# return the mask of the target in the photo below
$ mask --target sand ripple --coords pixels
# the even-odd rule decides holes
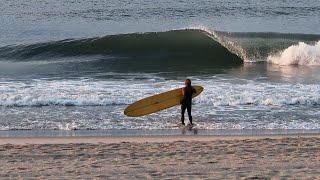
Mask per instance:
[[[100,178],[117,179],[121,178],[130,179],[139,179],[166,178],[170,179],[185,178],[202,178],[219,179],[224,178],[231,179],[264,178],[286,178],[309,179],[318,178],[320,173],[320,138],[316,137],[292,138],[285,137],[278,139],[223,140],[207,141],[186,141],[164,142],[147,142],[143,143],[131,142],[104,144],[46,144],[12,145],[8,144],[0,146],[0,178],[88,178],[95,177]]]

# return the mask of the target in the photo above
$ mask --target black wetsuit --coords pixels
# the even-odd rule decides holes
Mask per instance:
[[[183,87],[184,94],[183,99],[181,101],[181,121],[183,125],[184,123],[184,114],[186,109],[187,109],[189,120],[191,125],[192,123],[191,109],[192,103],[192,95],[197,92],[196,91],[192,86],[188,86],[184,88]]]

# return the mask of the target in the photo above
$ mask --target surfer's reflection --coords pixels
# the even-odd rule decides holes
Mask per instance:
[[[198,133],[198,129],[194,128],[187,128],[186,127],[182,128],[182,132],[181,130],[182,135],[186,135],[188,130],[190,133],[191,131],[191,134],[197,135]]]

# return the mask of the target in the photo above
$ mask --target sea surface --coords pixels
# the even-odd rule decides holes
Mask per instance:
[[[190,78],[193,84],[204,86],[204,92],[193,101],[193,116],[199,130],[211,131],[228,130],[232,131],[251,130],[255,132],[272,130],[289,131],[320,130],[320,0],[217,0],[213,1],[205,0],[126,0],[122,1],[114,0],[105,1],[97,0],[39,0],[2,0],[0,4],[0,135],[27,130],[50,132],[56,130],[85,132],[90,129],[99,132],[134,132],[138,130],[151,130],[165,132],[178,129],[177,125],[180,121],[180,107],[178,106],[151,115],[135,118],[126,117],[123,113],[125,107],[138,99],[183,86],[184,78]]]

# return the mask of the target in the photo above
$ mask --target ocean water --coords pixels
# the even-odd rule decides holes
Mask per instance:
[[[14,1],[0,1],[0,132],[14,132],[25,130],[45,131],[60,130],[96,130],[100,132],[118,130],[131,132],[137,130],[175,130],[180,120],[180,108],[177,106],[151,115],[135,118],[126,117],[123,113],[125,107],[138,99],[183,86],[184,79],[189,78],[196,84],[204,86],[204,92],[194,100],[193,111],[194,120],[199,130],[251,130],[255,131],[276,130],[316,130],[320,127],[320,2],[316,0],[280,0],[269,1],[261,0],[174,1],[170,0],[159,1],[145,0],[116,1],[74,0],[38,1],[34,0]]]

